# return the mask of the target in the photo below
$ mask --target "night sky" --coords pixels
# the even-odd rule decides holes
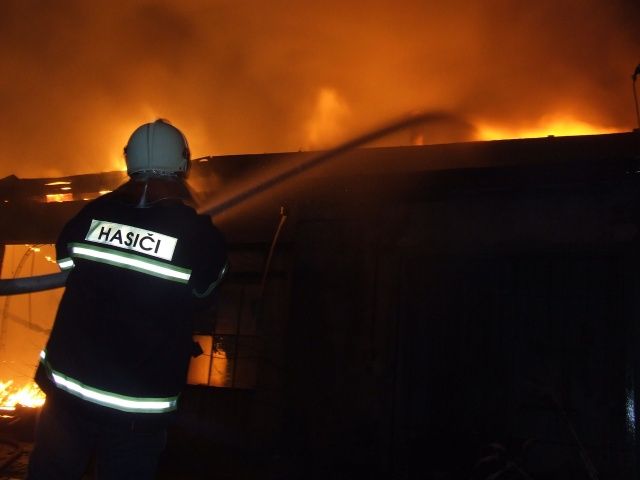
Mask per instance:
[[[291,151],[321,148],[414,109],[444,109],[467,117],[479,129],[467,139],[519,136],[565,122],[581,127],[576,133],[626,131],[636,127],[630,76],[640,60],[640,2],[584,0],[521,2],[503,0],[431,2],[423,1],[206,1],[47,1],[3,0],[0,6],[0,178],[12,174],[24,177],[67,175],[123,168],[121,151],[131,131],[140,124],[160,117],[169,119],[189,136],[194,155]]]

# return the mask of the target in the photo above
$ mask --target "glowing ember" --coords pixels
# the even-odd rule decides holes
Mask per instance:
[[[46,197],[46,202],[48,203],[59,202],[64,202],[73,201],[73,194],[71,193],[61,193],[57,194],[47,194]]]
[[[13,379],[6,382],[0,381],[0,410],[9,411],[13,411],[18,404],[25,407],[36,408],[41,407],[44,403],[46,398],[45,395],[34,382],[29,383],[21,387],[14,385]]]
[[[55,181],[53,182],[47,183],[44,185],[49,186],[54,186],[65,185],[69,185],[72,183],[68,181]]]
[[[551,118],[543,118],[534,126],[524,128],[510,127],[498,127],[491,125],[479,123],[477,126],[477,140],[493,140],[515,138],[534,138],[550,136],[565,136],[584,135],[614,133],[620,130],[594,125],[568,117],[555,116]]]

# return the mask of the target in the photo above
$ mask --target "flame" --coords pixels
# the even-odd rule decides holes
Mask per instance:
[[[17,405],[32,408],[36,408],[40,407],[45,403],[46,396],[33,381],[21,387],[16,386],[13,380],[9,380],[5,382],[0,381],[0,410],[9,411],[15,410]]]
[[[629,78],[638,62],[637,28],[640,12],[635,1],[605,2],[600,1],[534,2],[524,10],[518,3],[501,0],[436,2],[409,0],[401,2],[346,2],[211,2],[188,0],[178,2],[45,2],[36,8],[33,2],[2,2],[0,83],[2,87],[0,178],[10,175],[36,178],[83,174],[124,168],[123,149],[134,129],[146,122],[165,117],[186,134],[194,156],[290,151],[330,146],[415,109],[452,111],[484,120],[483,139],[568,133],[554,128],[512,128],[517,124],[553,112],[560,105],[575,105],[590,114],[589,121],[629,129],[635,126]],[[68,22],[76,15],[82,18],[70,32]],[[427,131],[423,140],[416,136],[415,143],[433,143]],[[60,13],[52,6],[63,3]],[[567,19],[573,20],[568,34]]]
[[[73,201],[73,194],[71,193],[58,193],[56,194],[46,194],[46,203],[53,203],[57,202],[57,203]]]
[[[534,138],[550,136],[569,136],[614,133],[619,131],[618,129],[592,124],[564,115],[556,115],[554,116],[541,118],[537,124],[523,128],[497,126],[486,123],[478,122],[477,127],[476,140],[492,140],[518,138]]]
[[[349,114],[350,110],[347,104],[334,88],[320,88],[318,94],[313,112],[311,117],[307,124],[307,140],[311,147],[325,146],[333,142],[340,137],[342,130],[342,124]]]

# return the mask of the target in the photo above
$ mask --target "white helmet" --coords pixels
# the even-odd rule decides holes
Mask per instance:
[[[187,141],[183,133],[165,120],[160,119],[150,123],[144,124],[136,129],[131,136],[124,150],[128,175],[140,172],[147,172],[162,175],[181,174],[185,175],[188,171],[190,162],[190,153]]]

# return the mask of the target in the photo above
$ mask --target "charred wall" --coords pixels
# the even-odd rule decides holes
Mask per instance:
[[[295,254],[291,319],[288,331],[287,432],[309,479],[329,475],[407,478],[486,478],[511,462],[535,478],[579,478],[593,468],[604,477],[632,477],[634,469],[635,426],[633,404],[637,300],[638,177],[622,161],[590,166],[567,164],[552,167],[457,171],[390,179],[349,179],[330,188],[318,186],[318,197],[298,206],[301,216],[295,227]]]

